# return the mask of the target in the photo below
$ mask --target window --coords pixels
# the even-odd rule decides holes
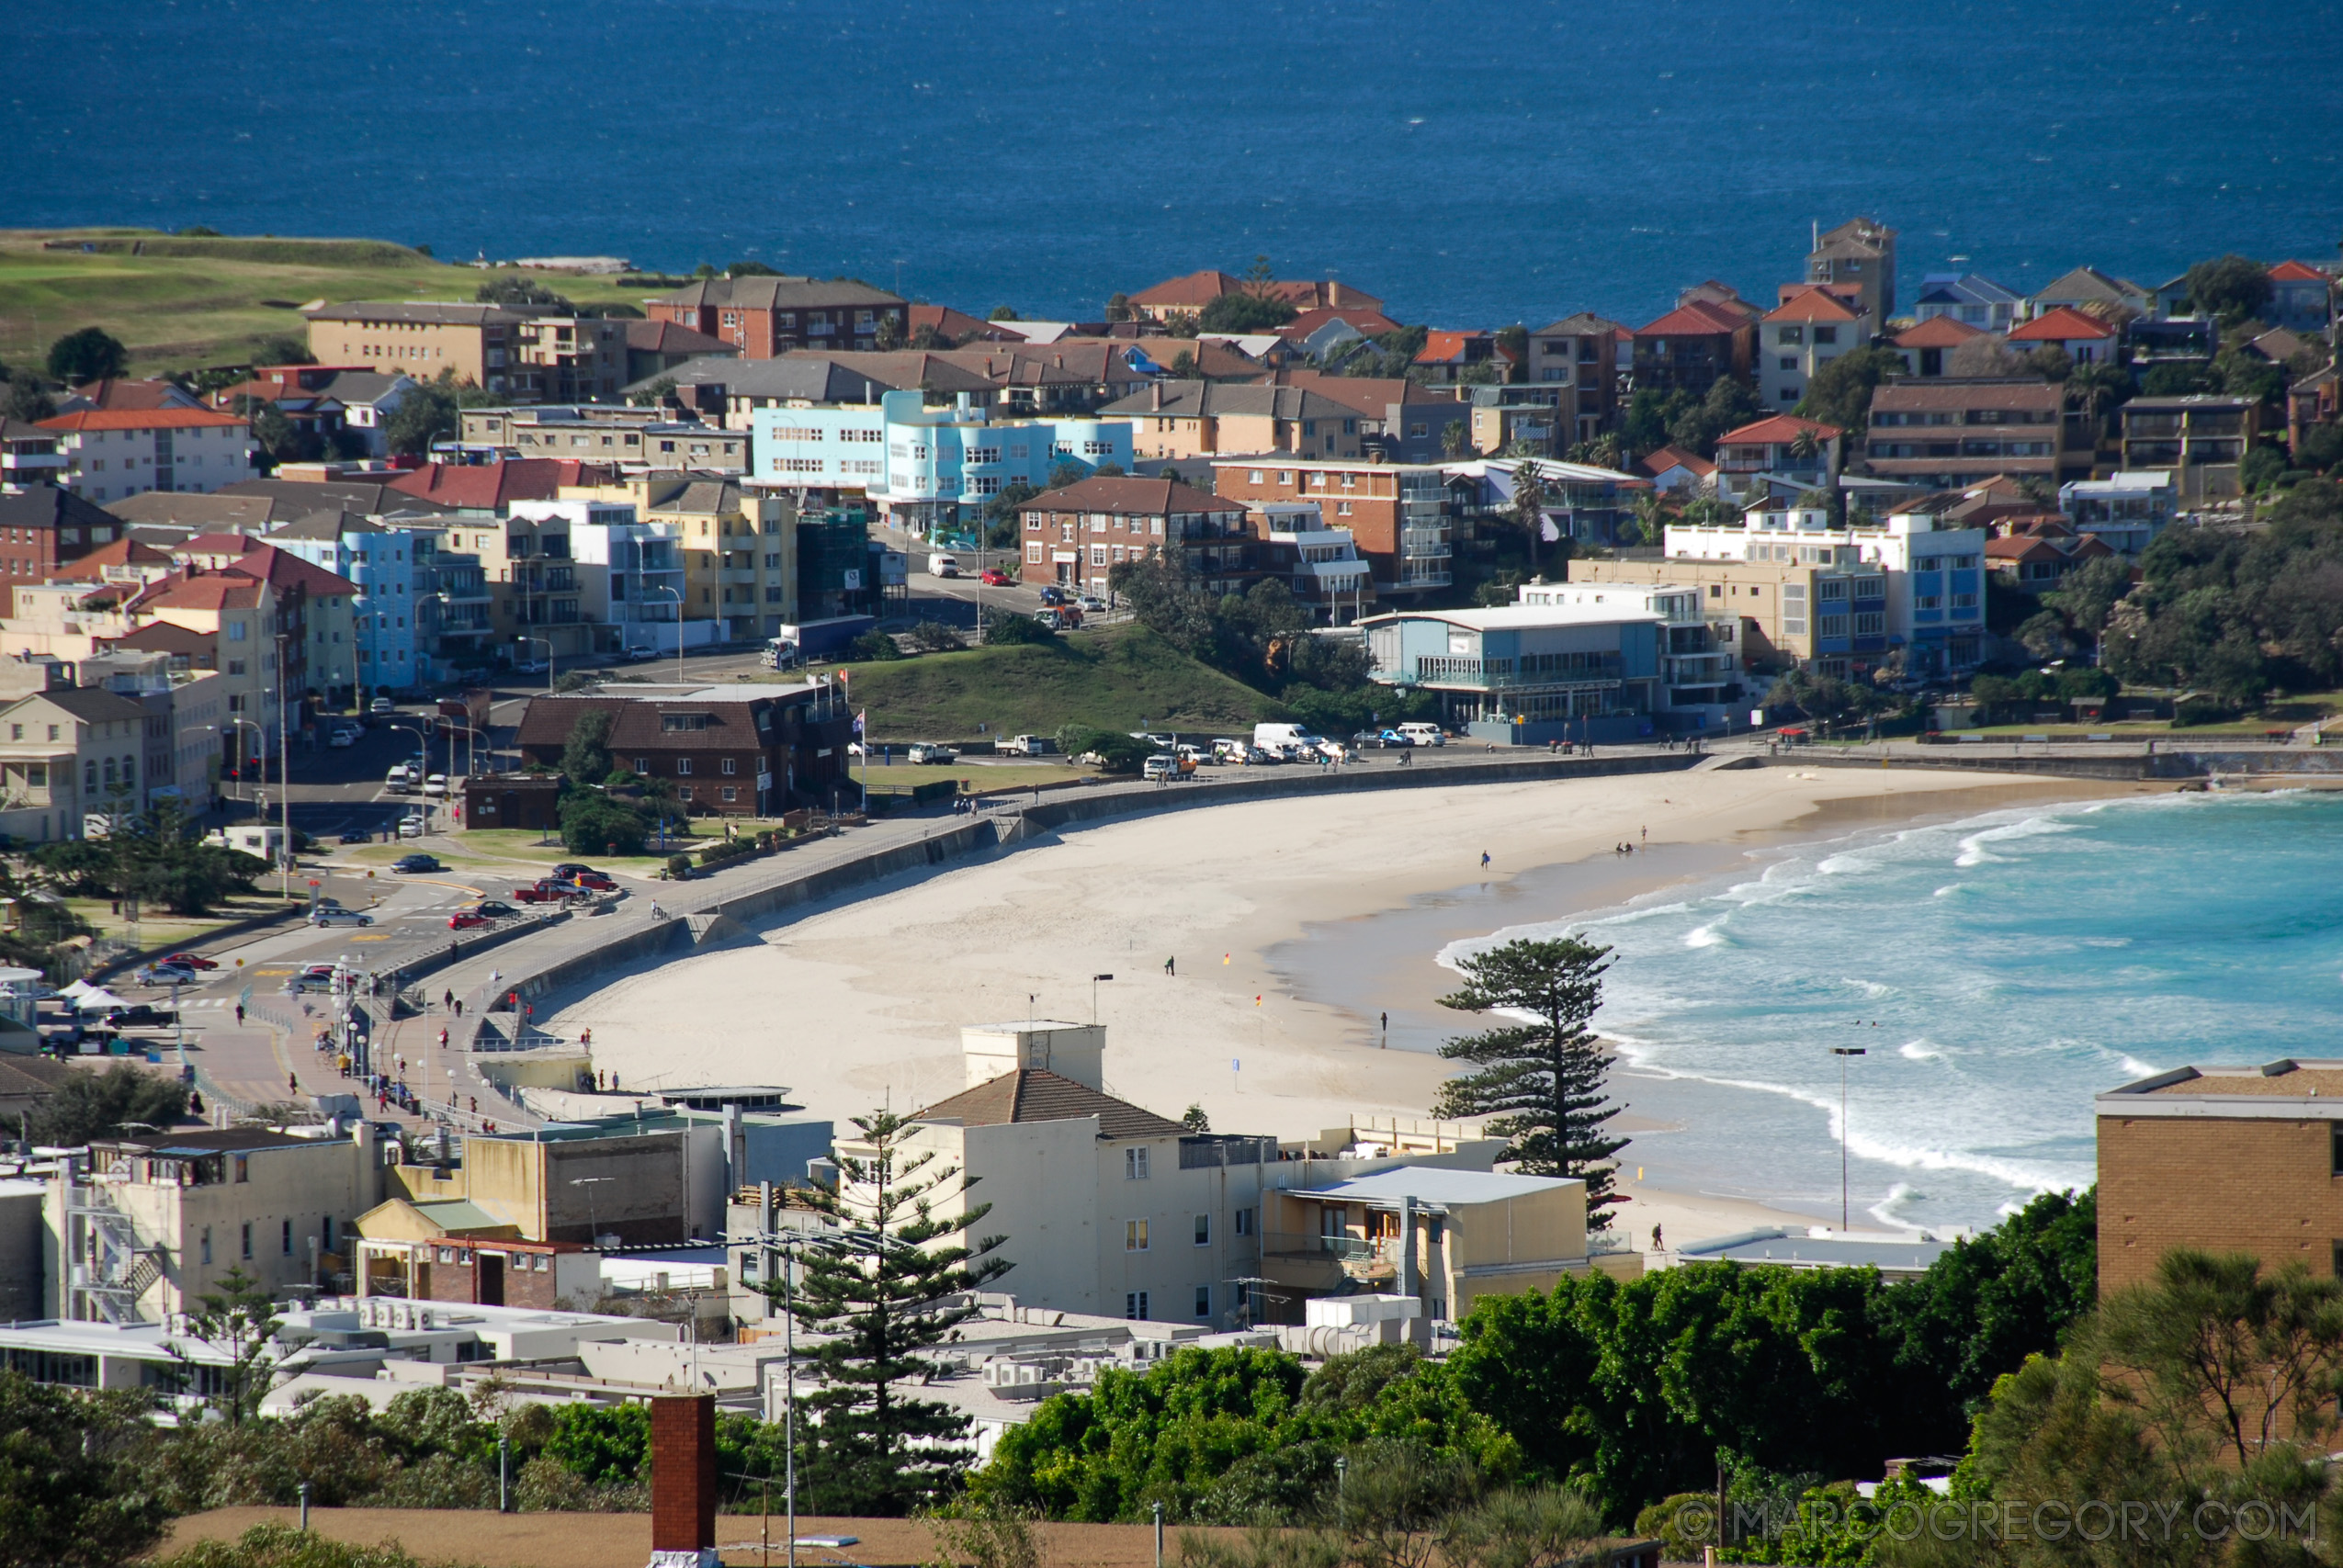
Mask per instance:
[[[688,757],[679,757],[676,761],[676,772],[678,775],[690,775],[693,771],[693,760]]]
[[[721,760],[720,768],[720,773],[729,775],[733,774],[737,772],[736,758],[727,757]]]
[[[2331,1156],[2330,1175],[2343,1175],[2343,1120],[2330,1124]]]
[[[1149,1179],[1149,1149],[1144,1145],[1126,1149],[1126,1179],[1142,1180]]]
[[[1777,329],[1777,343],[1782,345],[1800,344],[1804,344],[1804,330],[1802,326],[1791,325],[1783,325]]]
[[[640,775],[648,775],[651,771],[651,761],[647,757],[639,757],[635,759],[635,772]]]
[[[212,1244],[210,1227],[207,1226],[202,1229],[200,1235],[200,1263],[205,1266],[209,1266],[212,1261]]]
[[[1952,595],[1952,604],[1954,610],[1974,610],[1977,604],[1977,594],[1971,592],[1957,592]]]
[[[250,1260],[253,1257],[252,1224],[248,1221],[241,1224],[241,1251],[243,1259]]]
[[[1210,1285],[1199,1285],[1195,1287],[1194,1308],[1194,1315],[1198,1320],[1207,1319],[1211,1316]]]
[[[232,1176],[234,1183],[243,1183],[249,1181],[248,1164],[248,1156],[234,1156]],[[245,1255],[250,1256],[248,1247]]]
[[[1211,1217],[1209,1213],[1199,1213],[1194,1216],[1194,1242],[1195,1246],[1202,1247],[1209,1246],[1211,1239]]]
[[[1781,356],[1778,362],[1778,368],[1783,371],[1795,371],[1798,367],[1798,359],[1793,355]]]
[[[1092,567],[1104,567],[1108,564],[1107,547],[1104,545],[1094,544],[1091,547],[1091,563]]]
[[[1879,636],[1885,633],[1885,615],[1878,613],[1857,614],[1853,618],[1855,636]]]
[[[694,795],[692,786],[685,785],[679,787],[678,795],[681,801],[687,803],[693,800]]]
[[[1835,344],[1837,340],[1837,326],[1828,324],[1817,324],[1815,329],[1814,340],[1817,344]]]
[[[720,792],[721,799],[728,803],[735,802],[739,796],[735,786],[727,785],[722,787]]]
[[[1237,1236],[1247,1236],[1255,1234],[1255,1210],[1249,1208],[1241,1208],[1234,1212],[1234,1230]]]
[[[1142,1252],[1149,1250],[1149,1222],[1142,1218],[1126,1221],[1126,1252]]]
[[[281,1256],[291,1257],[293,1253],[292,1224],[289,1217],[282,1222],[281,1243]]]
[[[1043,558],[1043,545],[1038,541],[1027,541],[1025,547],[1025,558],[1028,563],[1039,564]]]
[[[1149,1303],[1148,1292],[1126,1292],[1126,1319],[1138,1321],[1149,1321]]]

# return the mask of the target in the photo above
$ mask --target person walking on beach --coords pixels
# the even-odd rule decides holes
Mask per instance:
[[[1388,1014],[1386,1010],[1380,1013],[1379,1018],[1383,1038],[1383,1047],[1387,1049],[1388,1020]]]
[[[1489,853],[1484,851],[1480,857],[1480,865],[1483,870],[1487,870],[1490,866],[1491,859]]]
[[[1167,976],[1176,976],[1176,956],[1167,956],[1164,966]]]
[[[1664,1251],[1662,1237],[1662,1226],[1656,1223],[1651,1231],[1651,1251]]]

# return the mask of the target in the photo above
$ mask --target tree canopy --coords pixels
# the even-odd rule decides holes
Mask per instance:
[[[121,342],[97,326],[87,326],[56,339],[48,351],[46,365],[49,376],[70,384],[122,377],[129,368],[129,351]]]
[[[75,1073],[27,1116],[24,1127],[35,1144],[61,1146],[85,1144],[93,1139],[121,1136],[132,1123],[165,1130],[187,1116],[188,1099],[186,1086],[174,1077],[148,1072],[125,1061],[102,1073]]]
[[[1838,426],[1844,434],[1842,449],[1848,449],[1866,433],[1872,393],[1884,379],[1904,372],[1901,356],[1885,348],[1863,348],[1851,351],[1822,365],[1808,381],[1805,394],[1794,411],[1799,416]]]
[[[1198,314],[1195,322],[1200,331],[1239,334],[1269,332],[1292,321],[1298,312],[1290,302],[1274,298],[1241,292],[1222,295],[1208,302]]]
[[[0,1568],[109,1568],[137,1556],[159,1540],[169,1513],[164,1500],[141,1474],[138,1460],[149,1434],[149,1401],[136,1391],[83,1391],[41,1384],[15,1371],[0,1370]]]
[[[2251,259],[2233,253],[2192,265],[2183,276],[2190,304],[2198,310],[2215,316],[2224,326],[2257,316],[2267,308],[2274,293],[2268,268]]]

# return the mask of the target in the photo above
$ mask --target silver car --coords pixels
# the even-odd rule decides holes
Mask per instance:
[[[346,926],[370,927],[375,921],[370,914],[337,907],[315,908],[308,918],[308,923],[314,927]]]

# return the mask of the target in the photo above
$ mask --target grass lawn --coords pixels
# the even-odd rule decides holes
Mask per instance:
[[[272,897],[229,899],[216,906],[211,916],[198,919],[169,915],[158,909],[142,915],[136,934],[141,948],[193,946],[203,942],[224,926],[256,916],[280,911],[288,906]],[[95,928],[101,937],[125,938],[130,935],[128,924],[115,910],[110,898],[74,898],[64,900],[71,911]]]
[[[979,724],[995,735],[1049,734],[1071,721],[1125,732],[1140,726],[1226,731],[1285,716],[1275,700],[1180,652],[1158,635],[1134,624],[1060,637],[1048,645],[1008,645],[848,667],[853,705],[867,711],[870,736],[885,741],[953,740],[978,735]],[[939,776],[977,776],[947,768]]]
[[[449,266],[399,244],[378,241],[169,237],[149,230],[0,231],[0,362],[40,364],[54,339],[90,324],[102,327],[130,347],[134,376],[248,360],[257,339],[277,334],[306,339],[306,323],[298,308],[315,300],[340,302],[359,299],[470,300],[487,275],[469,266]],[[579,304],[622,302],[636,305],[651,290],[618,288],[613,279],[531,271],[525,274]],[[65,238],[96,243],[99,253],[43,249],[43,241]]]

